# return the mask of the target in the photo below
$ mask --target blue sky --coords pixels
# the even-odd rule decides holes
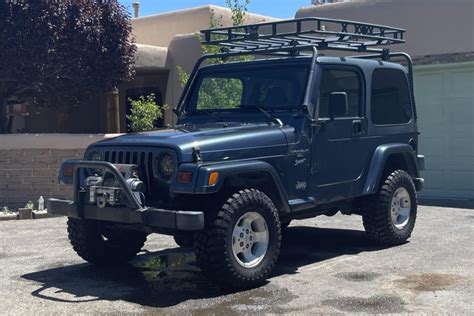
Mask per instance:
[[[252,0],[248,10],[252,12],[279,18],[292,18],[298,9],[301,7],[310,5],[311,0]],[[222,6],[226,6],[226,0],[139,0],[140,4],[140,15],[142,16],[177,10],[181,9],[211,4]],[[130,11],[132,11],[132,4],[135,0],[120,0],[123,4],[127,6]]]

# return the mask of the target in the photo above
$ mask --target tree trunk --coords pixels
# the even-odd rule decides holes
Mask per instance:
[[[67,111],[63,108],[60,108],[58,114],[58,127],[57,132],[60,133],[67,133],[69,132],[66,127],[67,127],[67,123],[68,115]]]
[[[13,126],[15,118],[15,116],[9,116],[7,126],[7,133],[9,133],[9,134],[13,133]]]
[[[115,88],[107,94],[107,133],[120,133],[120,116],[119,97],[119,93],[117,88]]]
[[[0,101],[0,134],[4,134],[8,133],[8,124],[7,105],[7,99],[3,97],[2,97]]]

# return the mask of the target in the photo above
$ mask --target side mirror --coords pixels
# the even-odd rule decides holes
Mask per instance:
[[[335,117],[342,116],[346,115],[348,111],[348,96],[346,92],[332,92],[329,96],[329,115],[331,120],[334,120]]]

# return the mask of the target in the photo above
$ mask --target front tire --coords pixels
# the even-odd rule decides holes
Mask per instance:
[[[274,268],[280,251],[281,239],[281,228],[278,213],[270,198],[262,192],[254,189],[246,189],[234,194],[218,209],[217,213],[208,224],[204,230],[198,233],[195,246],[196,257],[198,265],[206,276],[223,286],[227,288],[238,289],[252,288],[263,284],[270,275]]]
[[[174,235],[174,240],[177,245],[182,248],[192,248],[194,245],[195,240],[194,233],[182,233],[180,234]]]
[[[399,245],[405,243],[410,237],[415,225],[417,213],[417,197],[414,184],[409,174],[403,170],[396,170],[389,175],[382,185],[378,194],[371,200],[371,204],[376,206],[374,210],[368,210],[363,216],[363,223],[368,236],[371,240],[380,245],[389,246]]]
[[[291,224],[291,220],[286,220],[288,221],[281,222],[281,227],[282,231],[286,230],[290,225]]]
[[[69,239],[71,244],[78,255],[85,260],[91,263],[104,266],[117,265],[123,264],[133,259],[139,253],[147,238],[147,234],[136,230],[124,230],[109,228],[98,221],[69,218],[67,223]]]

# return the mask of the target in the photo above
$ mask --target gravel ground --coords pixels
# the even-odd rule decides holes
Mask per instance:
[[[257,289],[236,293],[222,293],[203,277],[195,266],[193,253],[176,247],[171,237],[154,235],[149,237],[144,250],[130,266],[112,269],[101,269],[85,263],[77,257],[69,245],[66,234],[66,220],[62,218],[0,222],[0,314],[109,313],[127,313],[220,315],[268,313],[272,314],[289,313],[298,314],[331,313],[413,313],[436,314],[474,314],[474,248],[474,210],[431,207],[420,207],[417,225],[409,243],[395,248],[374,248],[365,238],[360,218],[339,215],[294,222],[285,236],[277,269],[267,285]]]

